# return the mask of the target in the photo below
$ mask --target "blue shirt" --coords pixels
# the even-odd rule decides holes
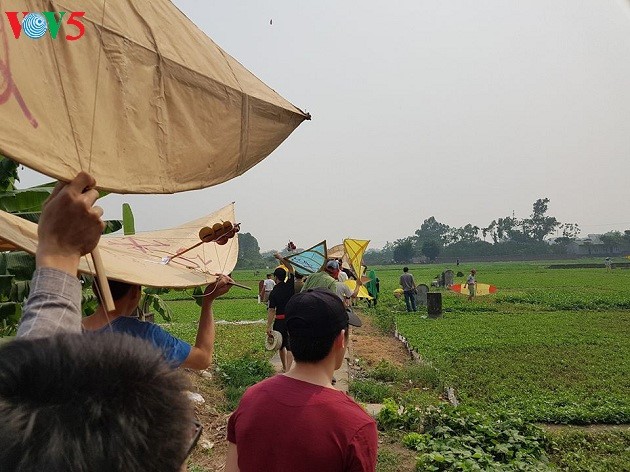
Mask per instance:
[[[140,321],[136,318],[125,316],[120,316],[114,320],[108,325],[96,330],[96,332],[112,332],[123,333],[149,341],[156,347],[162,351],[165,359],[174,367],[179,367],[186,359],[190,353],[191,349],[191,345],[175,337],[159,326],[153,323]]]

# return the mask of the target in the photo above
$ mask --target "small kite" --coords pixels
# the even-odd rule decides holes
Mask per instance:
[[[286,258],[301,274],[308,275],[318,272],[324,265],[327,259],[326,241],[325,240],[316,245],[299,253],[287,256]]]

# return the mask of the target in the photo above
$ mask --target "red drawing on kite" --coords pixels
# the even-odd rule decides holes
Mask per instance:
[[[8,41],[5,28],[4,23],[0,21],[0,38],[3,47],[0,51],[4,51],[0,56],[0,105],[4,104],[9,100],[11,96],[14,96],[26,118],[34,128],[38,128],[38,122],[32,115],[25,102],[18,88],[13,79],[10,66],[9,57]]]
[[[170,247],[170,245],[155,240],[151,241],[147,241],[140,239],[132,238],[128,238],[107,240],[106,241],[108,244],[118,246],[123,246],[127,247],[131,249],[137,250],[145,254],[149,253],[151,250],[151,248],[160,247]]]

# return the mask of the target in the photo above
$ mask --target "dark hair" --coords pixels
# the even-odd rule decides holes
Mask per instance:
[[[286,270],[285,270],[281,268],[277,268],[276,270],[275,268],[273,275],[279,279],[279,280],[284,281],[286,278],[287,274]]]
[[[408,272],[409,268],[408,270],[408,267],[404,267],[403,270],[403,272]]]
[[[117,301],[125,297],[129,293],[132,288],[137,287],[137,285],[127,283],[108,279],[108,285],[109,285],[113,300]],[[94,277],[93,284],[94,291],[97,295],[101,293],[101,289],[97,279]]]
[[[301,280],[304,276],[304,275],[298,272],[295,272],[294,275],[295,278],[299,280]]]
[[[116,471],[178,471],[184,462],[191,437],[192,407],[184,392],[188,384],[182,373],[167,366],[159,351],[143,340],[116,333],[96,334],[62,334],[47,338],[13,340],[0,348],[0,466],[3,471]]]
[[[296,362],[311,363],[316,363],[324,359],[331,351],[333,344],[339,333],[335,333],[327,337],[321,338],[299,337],[291,336],[289,333],[289,341],[292,353]],[[346,327],[346,333],[349,331]]]

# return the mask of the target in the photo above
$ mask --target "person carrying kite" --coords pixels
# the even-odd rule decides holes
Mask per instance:
[[[82,319],[83,331],[92,331],[102,333],[112,332],[125,333],[148,341],[161,351],[165,359],[175,368],[180,366],[197,370],[204,370],[210,366],[212,359],[215,335],[215,330],[212,304],[216,298],[228,292],[233,282],[231,278],[225,275],[219,275],[215,283],[208,285],[204,293],[200,317],[195,344],[192,346],[186,342],[172,335],[156,324],[140,320],[130,315],[138,305],[141,295],[141,286],[110,280],[108,282],[116,307],[114,312],[108,314],[103,305],[98,306],[94,314]],[[96,281],[96,292],[101,292]]]

